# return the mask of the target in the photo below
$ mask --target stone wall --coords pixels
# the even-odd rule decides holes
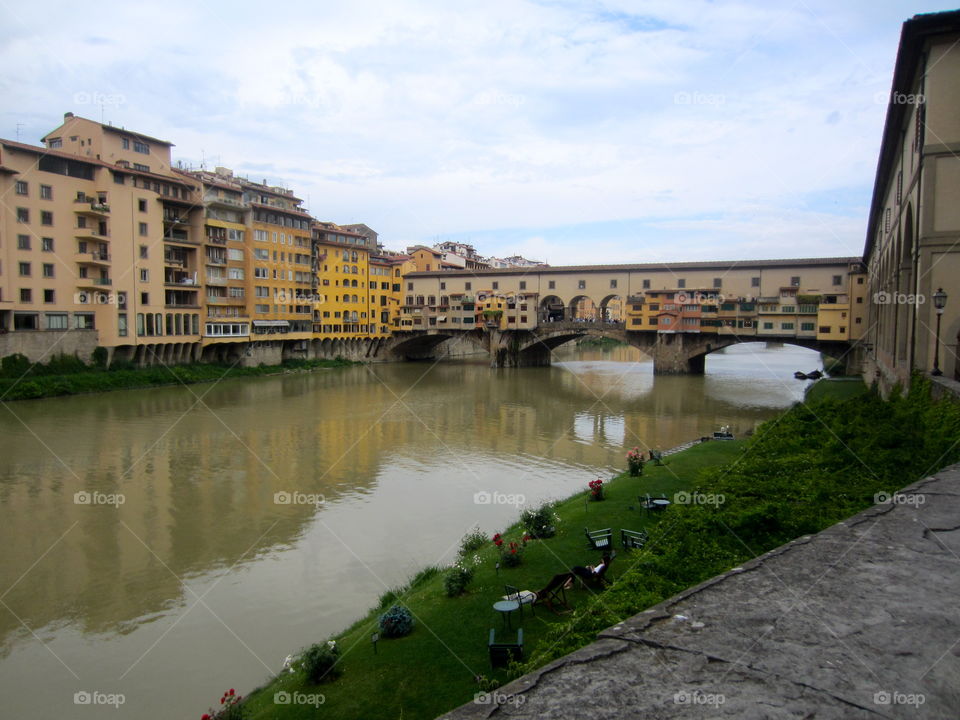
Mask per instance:
[[[0,358],[17,353],[22,354],[33,362],[48,362],[52,356],[62,354],[75,355],[85,362],[90,362],[93,351],[98,346],[98,334],[96,330],[38,331],[19,331],[0,334]]]

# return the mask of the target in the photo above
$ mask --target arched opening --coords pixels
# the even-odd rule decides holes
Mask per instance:
[[[591,298],[582,294],[573,298],[570,302],[568,309],[568,318],[580,322],[595,322],[598,316],[598,311],[597,307]]]
[[[565,318],[565,305],[561,298],[555,295],[548,295],[540,302],[540,322],[562,322]]]
[[[622,323],[624,319],[624,301],[622,297],[618,295],[608,295],[601,301],[599,311],[599,317],[602,322],[611,323]]]

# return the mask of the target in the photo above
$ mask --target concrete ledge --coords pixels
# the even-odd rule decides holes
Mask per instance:
[[[495,717],[530,718],[957,718],[960,711],[960,465],[952,466],[903,490],[890,502],[879,504],[816,535],[803,537],[690,589],[601,633],[596,642],[513,682],[481,701],[465,705],[442,717],[454,720]]]

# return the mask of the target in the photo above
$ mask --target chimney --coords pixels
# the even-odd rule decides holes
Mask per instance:
[[[64,119],[73,118],[74,116],[75,115],[71,112],[67,112],[65,113],[64,114]]]

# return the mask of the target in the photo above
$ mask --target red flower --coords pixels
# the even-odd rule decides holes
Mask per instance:
[[[209,714],[206,713],[202,715],[201,720],[211,720],[211,718]]]
[[[230,696],[234,696],[235,694],[235,690],[231,688],[228,693]]]

